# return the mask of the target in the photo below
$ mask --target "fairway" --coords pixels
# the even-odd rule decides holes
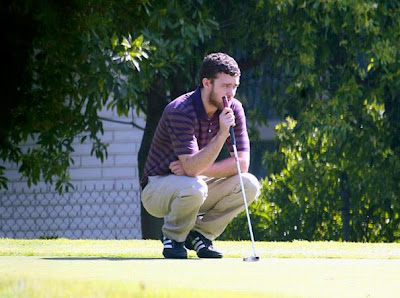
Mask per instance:
[[[56,241],[0,240],[0,297],[163,297],[397,297],[400,292],[400,259],[392,257],[400,249],[399,245],[389,245],[391,254],[390,258],[367,254],[367,258],[348,258],[363,247],[368,251],[377,253],[375,245],[355,244],[298,242],[294,243],[256,243],[262,253],[260,262],[243,262],[241,257],[230,257],[217,260],[198,259],[192,253],[188,260],[167,260],[162,258],[159,249],[161,245],[156,241],[80,241],[60,240]],[[144,255],[115,256],[102,252],[103,256],[86,256],[82,256],[83,248],[94,249],[113,244],[116,252],[132,242],[136,244],[145,244],[151,256]],[[296,255],[307,250],[314,254],[326,245],[344,251],[348,251],[349,255],[343,253],[342,258],[306,257],[276,257],[266,256],[265,247],[278,250],[285,247]],[[228,251],[249,243],[217,242],[218,246]],[[21,250],[19,255],[7,255],[3,250],[14,245]],[[52,256],[51,251],[60,253],[67,244],[71,252],[63,251],[64,255]],[[43,255],[33,253],[40,245],[46,253]],[[70,254],[74,249],[74,243],[77,250],[76,256]],[[24,248],[30,256],[23,255]],[[382,252],[386,245],[381,243]],[[158,249],[158,255],[154,253],[154,249]]]

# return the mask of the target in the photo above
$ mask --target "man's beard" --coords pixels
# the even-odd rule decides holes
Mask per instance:
[[[215,107],[220,110],[223,110],[224,108],[222,101],[219,99],[214,91],[214,87],[213,85],[209,96],[208,102]]]

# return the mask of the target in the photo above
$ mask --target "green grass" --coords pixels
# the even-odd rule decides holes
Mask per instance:
[[[400,244],[375,244],[297,241],[293,242],[256,242],[256,249],[261,258],[259,262],[243,262],[242,257],[251,255],[251,242],[216,241],[214,245],[226,254],[222,260],[210,260],[198,259],[192,251],[188,260],[163,260],[161,253],[162,246],[160,241],[138,240],[24,240],[0,239],[0,297],[249,297],[396,297],[400,291]]]
[[[160,241],[152,240],[72,240],[65,239],[49,240],[34,240],[0,239],[0,256],[74,256],[81,257],[90,256],[113,257],[152,258],[163,258],[161,253],[162,247]],[[400,243],[376,243],[322,242],[295,241],[293,242],[256,242],[256,251],[263,258],[345,258],[368,259],[400,259]],[[232,258],[239,258],[251,254],[251,243],[248,241],[215,241],[215,245],[224,252],[225,257]],[[195,252],[190,252],[189,257],[196,257]]]

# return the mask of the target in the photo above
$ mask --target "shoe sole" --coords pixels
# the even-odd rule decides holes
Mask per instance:
[[[172,259],[187,259],[187,254],[177,255],[170,255],[170,254],[163,251],[163,255],[165,258]]]

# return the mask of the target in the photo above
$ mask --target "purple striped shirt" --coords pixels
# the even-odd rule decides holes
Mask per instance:
[[[147,158],[141,183],[142,187],[146,186],[149,176],[172,174],[169,168],[170,162],[178,160],[178,155],[189,154],[193,154],[204,148],[219,131],[219,109],[210,119],[206,113],[201,98],[200,86],[194,91],[190,92],[179,97],[167,105],[159,122]],[[237,100],[233,99],[230,106],[234,113],[235,117],[235,125],[234,129],[237,146],[237,151],[250,151],[250,144],[247,131],[245,114],[241,103]],[[230,152],[234,152],[230,138],[227,138],[226,144]]]

